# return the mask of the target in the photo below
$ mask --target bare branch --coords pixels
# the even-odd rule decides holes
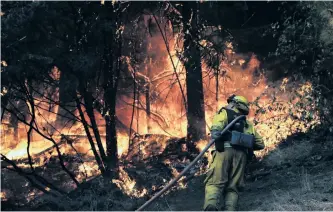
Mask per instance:
[[[184,102],[184,106],[187,112],[187,103],[185,95],[180,81],[179,78],[176,67],[172,58],[172,56],[170,50],[169,45],[167,41],[167,38],[164,36],[163,31],[161,28],[160,24],[159,24],[157,19],[155,15],[153,13],[153,16],[155,20],[155,22],[156,22],[161,34],[164,41],[165,45],[167,49],[168,54],[172,64],[174,72],[176,76],[181,92]]]

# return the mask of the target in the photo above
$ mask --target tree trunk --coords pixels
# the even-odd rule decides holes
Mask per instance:
[[[105,87],[105,91],[104,95],[106,115],[105,114],[106,134],[106,147],[108,170],[111,173],[115,174],[118,172],[116,171],[118,164],[118,154],[117,143],[116,120],[116,100],[117,88],[114,87],[113,83],[116,77],[114,71],[118,70],[113,70],[112,66],[105,68],[104,73],[104,79],[106,80]],[[113,56],[108,56],[111,57]]]
[[[19,124],[17,117],[13,115],[10,115],[9,123],[12,128],[13,126],[14,135],[14,139],[15,143],[17,143],[18,145],[19,141],[19,137],[18,122]]]
[[[95,157],[96,162],[97,162],[99,169],[104,176],[105,174],[105,169],[102,161],[96,149],[93,139],[89,130],[87,121],[85,119],[84,114],[81,107],[80,101],[77,98],[76,102],[78,111],[79,111],[80,119],[81,117],[82,124],[84,128],[89,142],[93,153]]]
[[[187,102],[187,118],[188,122],[187,127],[187,139],[192,142],[195,142],[203,138],[205,138],[206,134],[205,120],[204,103],[204,98],[202,78],[201,59],[200,50],[196,44],[197,36],[198,32],[198,28],[197,21],[198,23],[197,2],[184,2],[183,14],[184,28],[184,49],[186,76]]]
[[[83,96],[84,101],[87,114],[91,123],[94,134],[99,151],[103,162],[106,162],[106,155],[102,143],[96,120],[95,117],[92,104],[93,101],[92,94],[88,91],[86,89],[82,84],[84,82],[80,82],[80,90]]]
[[[103,58],[104,66],[103,64],[104,81],[103,85],[104,89],[104,96],[106,115],[105,114],[106,132],[106,147],[108,170],[112,174],[116,179],[118,175],[118,156],[116,122],[116,101],[118,84],[120,72],[121,58],[121,47],[122,49],[121,33],[118,34],[105,32],[104,37],[104,53]],[[114,26],[117,30],[120,25],[119,15],[112,12],[111,16],[114,18],[115,22]]]
[[[146,106],[146,113],[147,119],[146,117],[147,123],[147,134],[149,134],[151,130],[150,120],[151,118],[150,103],[150,85],[149,82],[146,86],[145,90]]]
[[[104,42],[105,42],[104,59],[105,63],[103,67],[104,81],[104,92],[105,110],[105,114],[104,119],[105,117],[106,131],[106,151],[108,158],[108,171],[110,171],[111,167],[115,168],[116,161],[113,161],[117,155],[117,140],[116,133],[115,118],[116,96],[116,92],[113,87],[114,75],[114,71],[113,64],[114,62],[112,49],[108,40],[107,39],[108,36],[105,33],[105,37]],[[109,38],[110,39],[113,37]]]
[[[65,123],[67,123],[70,121],[74,123],[75,119],[73,115],[74,111],[76,108],[76,104],[74,99],[73,98],[76,94],[76,86],[73,86],[75,79],[67,74],[65,71],[61,70],[60,72],[59,87],[59,105],[57,113],[56,121],[55,126],[57,129],[63,127]],[[67,111],[71,111],[73,113],[71,113]]]
[[[136,129],[137,133],[140,133],[139,128],[139,117],[140,113],[139,115],[140,100],[140,91],[139,87],[140,88],[138,84],[137,89],[136,96],[137,94],[136,101],[136,106],[137,112],[136,121],[137,125]]]

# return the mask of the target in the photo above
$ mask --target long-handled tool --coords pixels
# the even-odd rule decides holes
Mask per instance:
[[[149,200],[139,208],[135,211],[141,211],[148,206],[155,200],[171,187],[174,184],[197,162],[212,145],[214,142],[214,140],[211,140],[208,144],[200,153],[184,170],[175,178],[160,191],[156,194]],[[245,118],[244,114],[236,118],[229,124],[225,127],[221,133],[221,135],[223,134],[232,126],[239,120],[242,118]]]

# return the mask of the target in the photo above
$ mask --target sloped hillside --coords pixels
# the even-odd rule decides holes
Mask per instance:
[[[316,132],[310,132],[304,136],[304,134],[288,139],[274,151],[270,153],[259,162],[249,164],[249,168],[247,171],[247,184],[240,196],[239,205],[239,210],[249,211],[268,210],[280,211],[285,210],[323,210],[328,211],[333,210],[333,141],[332,136],[328,134],[325,136],[320,135]],[[185,189],[177,191],[160,198],[157,202],[151,205],[147,210],[162,210],[193,211],[202,210],[204,198],[204,176],[202,175],[192,180]]]

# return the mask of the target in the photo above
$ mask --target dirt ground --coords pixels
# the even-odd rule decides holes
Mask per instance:
[[[312,146],[309,150],[309,143],[306,142],[295,145],[289,146],[281,151],[274,152],[262,160],[251,173],[247,175],[247,181],[245,189],[240,194],[238,210],[245,211],[254,211],[263,210],[267,211],[314,210],[318,210],[333,211],[333,205],[333,142],[331,141],[324,145],[318,144]],[[161,198],[156,202],[152,204],[147,210],[155,210],[160,211],[164,210],[187,211],[197,211],[202,209],[204,198],[204,187],[203,183],[205,176],[200,176],[190,181],[186,189],[173,192]],[[303,148],[307,148],[306,152]],[[293,153],[298,152],[298,154]]]

